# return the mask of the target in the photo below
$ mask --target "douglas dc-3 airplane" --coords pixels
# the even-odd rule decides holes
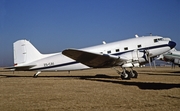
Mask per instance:
[[[91,47],[79,49],[67,49],[62,51],[62,52],[50,54],[41,54],[29,41],[25,40],[19,40],[17,41],[13,44],[14,48],[14,65],[12,68],[16,71],[37,71],[37,73],[33,75],[36,77],[42,72],[40,71],[57,71],[61,70],[65,71],[78,70],[92,68],[105,68],[119,66],[123,69],[122,73],[119,72],[121,71],[116,70],[121,76],[122,80],[123,79],[137,78],[138,74],[133,68],[134,67],[147,63],[152,61],[153,58],[157,56],[170,50],[176,46],[176,43],[170,40],[170,38],[164,38],[160,36],[152,36],[140,37],[136,36],[136,38],[132,38],[115,42],[110,43],[106,43],[104,42],[103,44]],[[127,71],[126,68],[130,68],[130,71]]]
[[[163,60],[161,61],[172,62],[172,67],[176,67],[174,66],[177,65],[180,67],[180,51],[177,51],[174,47],[173,49],[163,54],[162,53],[158,59]]]

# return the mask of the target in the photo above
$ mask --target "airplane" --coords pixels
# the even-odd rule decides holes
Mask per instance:
[[[172,39],[168,38],[164,38],[160,36],[144,36],[140,37],[136,35],[136,36],[137,37],[124,40],[112,42],[110,43],[103,42],[103,44],[98,45],[90,47],[78,49],[66,49],[61,52],[49,54],[43,54],[38,51],[29,41],[25,40],[19,40],[13,43],[14,51],[14,66],[8,68],[12,68],[16,71],[37,71],[34,75],[34,77],[37,77],[41,72],[42,71],[63,71],[80,70],[94,68],[107,68],[119,66],[121,67],[123,71],[121,72],[115,68],[114,68],[123,80],[124,79],[129,80],[132,78],[137,78],[138,74],[133,68],[134,67],[142,65],[146,63],[151,62],[152,58],[156,57],[156,56],[166,52],[170,50],[176,46],[176,43],[170,40]],[[126,68],[130,68],[130,71],[126,70]]]
[[[172,67],[176,67],[174,66],[177,65],[180,67],[180,51],[178,51],[174,48],[169,51],[165,53],[160,55],[158,59],[163,60],[161,61],[172,62]]]

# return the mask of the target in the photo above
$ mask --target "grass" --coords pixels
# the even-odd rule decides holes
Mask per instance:
[[[15,73],[2,70],[0,72],[0,111],[56,111],[64,110],[67,111],[85,111],[83,110],[90,111],[108,111],[112,110],[117,111],[140,110],[144,111],[145,110],[151,111],[158,110],[172,110],[176,111],[180,109],[180,68],[173,69],[169,68],[158,68],[152,71],[148,68],[136,68],[139,74],[138,79],[125,80],[121,80],[114,70],[110,68],[105,69],[97,69],[78,71],[73,71],[69,74],[68,72],[42,72],[37,79],[32,77],[35,72],[15,72]]]

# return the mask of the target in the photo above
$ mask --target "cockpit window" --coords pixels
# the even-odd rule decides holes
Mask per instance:
[[[164,39],[162,38],[158,38],[158,41],[162,41]]]
[[[163,38],[156,38],[158,39],[154,39],[154,43],[158,42],[159,41],[163,41]]]
[[[159,41],[158,40],[158,39],[154,39],[154,43]]]

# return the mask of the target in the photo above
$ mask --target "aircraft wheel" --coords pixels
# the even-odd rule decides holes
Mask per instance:
[[[132,73],[132,78],[137,78],[138,76],[138,75],[137,71],[133,70],[131,73]]]
[[[41,72],[42,71],[38,71],[36,74],[35,73],[33,77],[35,78],[39,77],[38,76]]]
[[[130,80],[131,78],[131,73],[128,71],[123,71],[121,75],[121,78],[124,80]]]
[[[34,74],[33,78],[37,78],[37,76],[38,75]]]

